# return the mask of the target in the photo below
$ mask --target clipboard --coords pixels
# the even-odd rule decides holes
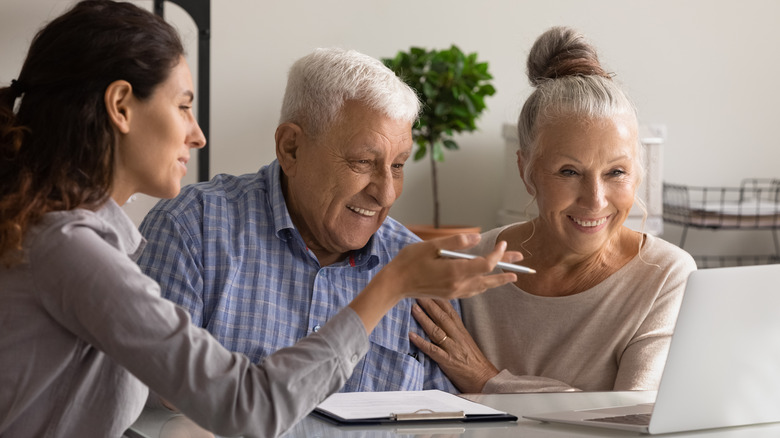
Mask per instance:
[[[457,423],[499,421],[517,421],[518,417],[443,391],[435,390],[401,391],[338,393],[332,395],[315,408],[312,415],[323,420],[339,425],[413,424],[451,422]]]

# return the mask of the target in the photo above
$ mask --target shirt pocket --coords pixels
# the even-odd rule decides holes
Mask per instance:
[[[342,391],[347,392],[370,391],[414,391],[423,389],[425,373],[423,364],[419,362],[417,358],[406,352],[401,352],[393,350],[370,341],[367,354],[356,367],[352,375],[347,381]]]

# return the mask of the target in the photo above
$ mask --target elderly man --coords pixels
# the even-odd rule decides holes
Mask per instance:
[[[142,270],[160,283],[165,296],[190,311],[194,323],[207,329],[229,349],[243,353],[257,361],[319,329],[369,283],[372,277],[397,254],[402,247],[419,239],[387,214],[402,191],[404,164],[410,155],[413,143],[411,127],[420,109],[416,94],[378,60],[353,51],[319,49],[295,62],[290,71],[279,125],[275,134],[277,159],[254,174],[238,176],[220,175],[208,182],[186,187],[176,199],[162,201],[146,216],[140,230],[149,242],[139,261]],[[437,366],[409,342],[409,331],[424,334],[411,315],[412,300],[404,300],[387,314],[370,336],[370,349],[342,390],[347,391],[375,391],[437,389],[456,390]]]

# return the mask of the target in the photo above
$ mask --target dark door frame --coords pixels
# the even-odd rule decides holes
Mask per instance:
[[[154,0],[154,13],[160,16],[164,16],[164,2],[169,1],[178,5],[190,15],[198,29],[198,64],[197,68],[198,112],[198,122],[206,138],[210,140],[209,134],[210,128],[210,0]],[[198,170],[197,175],[198,181],[207,181],[210,177],[210,142],[204,147],[198,151]]]

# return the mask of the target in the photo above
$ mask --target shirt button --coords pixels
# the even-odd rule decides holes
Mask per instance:
[[[360,357],[356,354],[354,354],[351,358],[351,360],[353,364],[357,362],[358,362],[359,358]]]
[[[313,332],[315,332],[315,333],[319,331],[321,327],[320,325],[317,325],[313,327]]]

